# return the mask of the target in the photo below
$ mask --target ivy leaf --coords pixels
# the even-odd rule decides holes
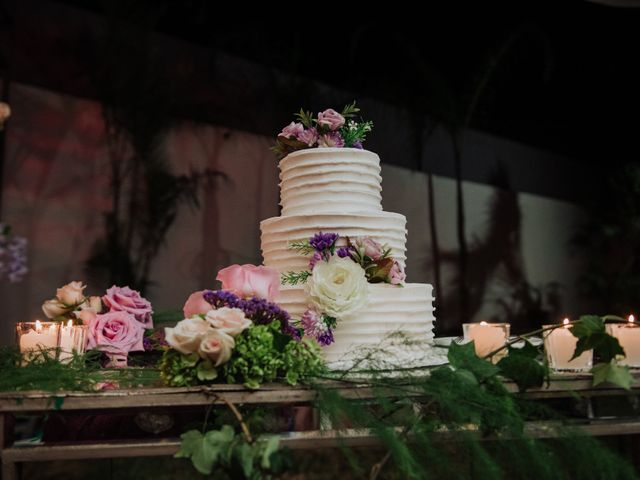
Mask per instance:
[[[502,375],[514,381],[518,387],[519,391],[523,392],[532,387],[541,387],[544,382],[546,374],[546,368],[535,359],[530,356],[532,352],[528,350],[519,354],[517,350],[525,350],[523,349],[514,349],[516,352],[510,352],[509,355],[501,359],[497,364],[501,371]],[[537,349],[533,347],[536,352],[537,356]]]
[[[243,471],[244,476],[250,479],[253,472],[254,460],[253,455],[253,451],[250,445],[244,442],[240,446],[235,449],[235,452]]]
[[[279,445],[279,437],[274,435],[272,436],[266,437],[265,445],[263,453],[262,452],[261,467],[264,469],[271,469],[271,456],[278,451]]]
[[[181,448],[175,455],[176,458],[191,458],[194,467],[201,473],[206,475],[211,474],[213,467],[217,460],[219,455],[219,451],[211,447],[206,438],[199,430],[191,430],[181,435]]]
[[[478,385],[478,381],[475,375],[470,371],[469,370],[460,368],[461,369],[456,369],[455,372],[456,377],[463,382],[468,383],[471,385]]]
[[[524,339],[524,347],[517,348],[513,346],[508,346],[509,355],[517,355],[522,356],[533,359],[537,358],[540,354],[540,350],[536,347],[528,340]]]
[[[470,342],[466,344],[460,345],[452,341],[448,351],[448,359],[451,365],[457,369],[466,369],[473,373],[480,382],[497,374],[500,369],[495,365],[488,361],[477,356],[475,352],[474,342]]]
[[[614,359],[618,355],[625,355],[624,351],[620,345],[619,340],[606,333],[592,333],[591,335],[581,338],[578,340],[574,354],[571,359],[572,360],[576,358],[586,351],[590,350],[594,350],[594,352],[603,362],[607,363]]]
[[[593,334],[600,333],[604,333],[605,331],[604,321],[598,316],[594,315],[586,315],[580,317],[579,322],[573,325],[570,329],[573,335],[578,338],[582,338],[587,337]]]
[[[602,383],[608,382],[621,387],[629,391],[630,389],[633,378],[627,366],[618,365],[613,359],[609,362],[607,363],[598,363],[592,368],[593,378],[593,385],[596,386]]]
[[[291,340],[292,342],[292,337],[283,333],[279,331],[273,331],[273,346],[277,351],[281,353],[285,351],[286,346]]]

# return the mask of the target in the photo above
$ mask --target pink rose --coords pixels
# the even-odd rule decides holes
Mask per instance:
[[[277,270],[268,267],[246,264],[241,266],[236,264],[225,268],[219,271],[216,279],[222,282],[222,288],[230,291],[244,298],[255,297],[263,298],[269,301],[273,301],[277,296],[279,292],[280,280],[280,276]]]
[[[133,315],[123,311],[113,311],[108,313],[95,316],[88,328],[88,349],[98,349],[109,353],[120,354],[125,354],[131,351],[144,351],[143,340],[144,328],[136,319]]]
[[[338,132],[330,132],[320,136],[318,140],[318,147],[324,148],[328,148],[335,147],[340,148],[344,147],[344,140]]]
[[[306,144],[307,146],[312,147],[318,140],[318,134],[316,128],[309,128],[311,129],[306,129],[297,136],[298,141]]]
[[[281,136],[287,138],[298,138],[298,136],[304,132],[304,126],[300,123],[292,122],[287,126],[286,126],[278,136]]]
[[[206,301],[203,297],[203,291],[198,291],[191,294],[187,300],[183,308],[183,313],[185,318],[189,318],[195,315],[203,315],[213,309],[212,305]]]
[[[328,109],[318,114],[317,123],[319,125],[329,127],[330,130],[336,130],[342,126],[345,122],[345,118],[339,113],[332,109]]]
[[[140,293],[128,287],[122,287],[112,286],[102,298],[105,305],[112,311],[123,311],[131,314],[142,324],[147,328],[153,328],[152,315],[153,311],[150,302],[141,296]]]
[[[363,251],[365,255],[376,261],[380,259],[383,253],[383,249],[382,245],[370,237],[364,237],[356,240],[356,243],[360,251]]]
[[[404,283],[406,276],[403,266],[398,262],[394,261],[393,265],[389,273],[389,279],[391,284],[395,285],[399,285]]]
[[[235,336],[239,334],[251,325],[252,323],[245,315],[243,311],[237,308],[222,307],[218,309],[209,311],[206,315],[205,319],[211,326],[218,329],[231,336]]]
[[[219,330],[212,330],[203,338],[198,351],[199,356],[204,359],[208,358],[216,367],[225,363],[230,359],[235,343],[233,337]]]

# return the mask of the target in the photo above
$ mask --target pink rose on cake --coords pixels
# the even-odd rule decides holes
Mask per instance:
[[[153,311],[150,302],[141,296],[139,292],[127,287],[122,287],[112,286],[102,298],[105,305],[112,311],[123,311],[131,314],[142,324],[147,328],[153,328],[152,317]]]
[[[125,354],[131,351],[144,351],[143,343],[144,327],[139,323],[133,315],[123,311],[114,311],[95,316],[91,322],[88,329],[88,349],[98,349],[108,353],[121,354]]]
[[[277,270],[268,267],[251,265],[250,264],[240,265],[236,264],[225,268],[219,271],[216,279],[222,282],[222,289],[230,291],[243,298],[256,297],[263,298],[269,301],[273,301],[279,295],[280,276]]]
[[[306,129],[297,136],[297,140],[305,144],[310,147],[316,144],[318,140],[318,131],[314,128]]]
[[[330,130],[334,131],[344,125],[345,121],[344,116],[337,112],[333,109],[330,108],[318,113],[317,124],[321,126],[328,127]]]
[[[304,130],[304,126],[300,123],[295,122],[291,122],[290,124],[283,128],[279,136],[284,137],[290,139],[292,138],[297,139],[302,134]]]
[[[356,245],[361,252],[375,261],[380,260],[384,252],[383,246],[379,243],[370,237],[363,237],[356,240]]]
[[[398,262],[394,261],[393,265],[391,268],[389,275],[389,283],[396,285],[402,285],[406,279],[406,275],[403,266]]]

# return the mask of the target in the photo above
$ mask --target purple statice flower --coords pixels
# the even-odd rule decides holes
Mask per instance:
[[[354,246],[348,245],[350,246],[346,246],[340,247],[337,251],[337,255],[341,258],[351,257],[350,256],[351,252],[354,250]]]
[[[339,132],[335,131],[330,132],[319,136],[318,141],[318,147],[330,148],[331,147],[337,147],[339,148],[344,147],[345,142]]]
[[[309,262],[309,270],[313,270],[316,264],[321,261],[325,259],[325,256],[321,253],[316,251],[311,258]]]
[[[330,250],[335,244],[339,237],[338,233],[325,233],[319,232],[310,239],[309,244],[318,252],[322,253],[327,250]]]
[[[215,290],[217,291],[205,290],[202,297],[215,308],[227,307],[232,308],[237,308],[243,311],[246,317],[253,321],[257,325],[263,324],[264,325],[277,321],[280,323],[282,332],[291,336],[295,339],[300,340],[300,335],[296,328],[290,325],[290,314],[275,303],[262,298],[255,297],[248,299],[244,299],[229,291],[225,290]]]
[[[321,345],[325,346],[330,344],[334,341],[332,329],[324,322],[322,315],[312,309],[308,309],[301,318],[300,323],[306,336],[313,338]]]
[[[358,149],[363,149],[363,145],[361,140],[357,140],[353,142],[352,147]]]

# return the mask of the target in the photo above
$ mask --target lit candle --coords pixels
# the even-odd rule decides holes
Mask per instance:
[[[74,354],[72,354],[74,347],[74,330],[73,321],[69,320],[66,326],[62,326],[60,334],[60,341],[59,346],[60,348],[59,361],[63,363],[68,363]]]
[[[20,352],[24,354],[27,360],[35,356],[42,350],[55,349],[58,344],[58,334],[59,324],[52,322],[40,322],[38,319],[35,323],[31,322],[18,323],[17,328],[19,339]]]
[[[619,360],[619,364],[634,367],[640,367],[640,325],[637,324],[633,315],[629,315],[627,323],[610,323],[606,325],[607,333],[617,338],[621,346],[625,352],[625,358]]]
[[[563,326],[544,333],[544,343],[550,367],[555,370],[564,371],[581,371],[588,370],[592,367],[593,351],[591,350],[584,352],[579,356],[572,360],[578,339],[570,332],[570,322],[568,318],[563,319]],[[554,325],[544,325],[543,329],[554,327]]]
[[[477,323],[469,323],[463,324],[464,338],[469,341],[473,341],[476,354],[480,357],[484,357],[494,351],[505,345],[509,335],[509,329],[510,325],[507,323],[497,323],[491,324],[484,321]],[[492,360],[495,362],[506,355],[506,350],[493,356]]]

